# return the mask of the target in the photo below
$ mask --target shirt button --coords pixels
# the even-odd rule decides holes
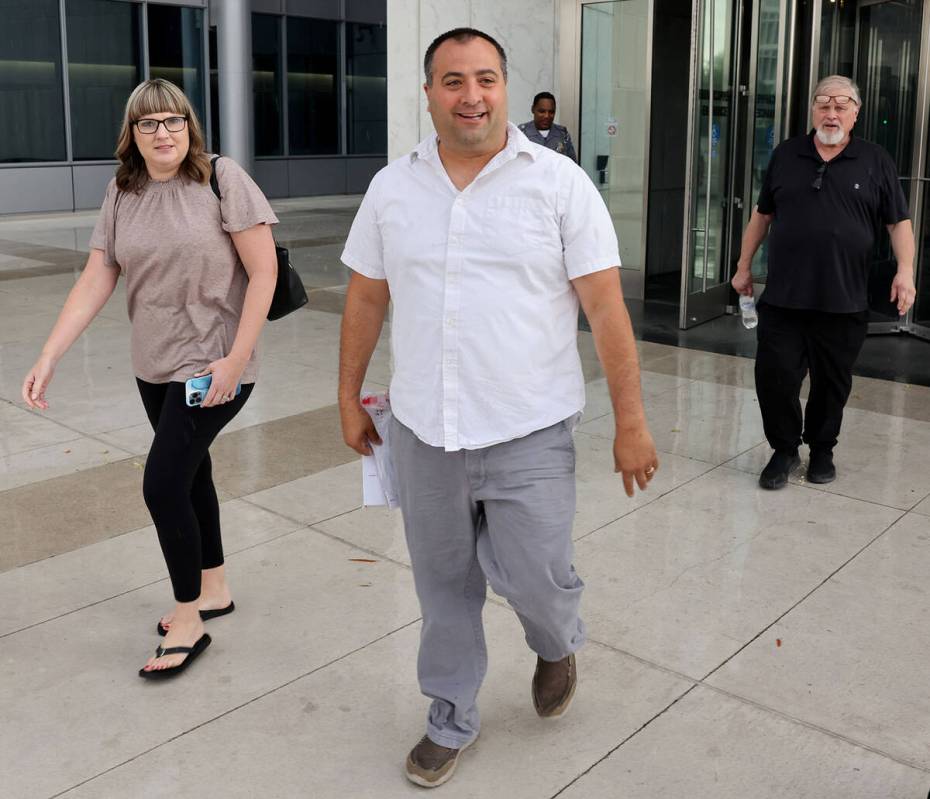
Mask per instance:
[[[455,318],[450,316],[446,318],[446,323],[447,327],[454,327],[455,325]]]

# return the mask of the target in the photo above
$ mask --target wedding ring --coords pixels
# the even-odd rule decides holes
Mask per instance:
[[[651,466],[650,466],[645,469],[645,472],[646,476],[651,476],[655,471],[655,467]]]

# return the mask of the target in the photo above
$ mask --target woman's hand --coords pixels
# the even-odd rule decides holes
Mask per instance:
[[[42,354],[27,374],[22,385],[22,398],[30,408],[45,410],[49,407],[45,397],[45,392],[53,376],[56,363],[50,356]]]
[[[237,386],[248,362],[247,360],[231,355],[210,363],[206,369],[196,373],[197,377],[212,373],[212,381],[210,387],[201,407],[209,407],[226,403],[235,398]]]

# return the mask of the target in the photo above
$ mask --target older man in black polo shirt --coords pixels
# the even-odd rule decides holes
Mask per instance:
[[[833,455],[852,381],[852,368],[864,341],[868,323],[867,286],[873,248],[881,225],[887,226],[898,268],[890,288],[890,299],[904,315],[916,296],[913,277],[914,237],[907,206],[892,159],[884,149],[851,135],[861,104],[858,88],[849,78],[832,75],[818,82],[812,100],[812,132],[785,141],[774,150],[759,197],[743,236],[741,252],[732,285],[739,294],[752,295],[751,260],[770,229],[767,284],[759,303],[758,347],[755,370],[756,387],[766,438],[775,451],[758,480],[763,489],[778,489],[785,485],[790,471],[799,464],[798,447],[802,440],[811,447],[807,480],[824,484],[836,478]],[[799,394],[803,378],[810,372],[810,390],[803,422]]]

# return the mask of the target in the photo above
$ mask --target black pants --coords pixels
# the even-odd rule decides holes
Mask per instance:
[[[243,385],[239,396],[230,402],[208,408],[188,407],[185,402],[185,385],[180,382],[154,384],[136,379],[144,406],[155,435],[146,463],[143,482],[143,496],[156,528],[169,573],[175,598],[179,602],[194,602],[201,593],[201,570],[218,567],[224,562],[220,528],[219,505],[212,477],[212,466],[208,448],[224,426],[232,420],[248,399],[254,385]]]
[[[761,302],[758,308],[759,322],[757,329],[758,347],[755,366],[756,389],[766,437],[773,450],[795,451],[803,439],[812,449],[833,450],[840,431],[844,408],[852,386],[852,368],[866,337],[869,312],[837,314],[818,311],[786,309]],[[810,372],[810,390],[802,427],[802,414],[799,396],[802,380]]]

